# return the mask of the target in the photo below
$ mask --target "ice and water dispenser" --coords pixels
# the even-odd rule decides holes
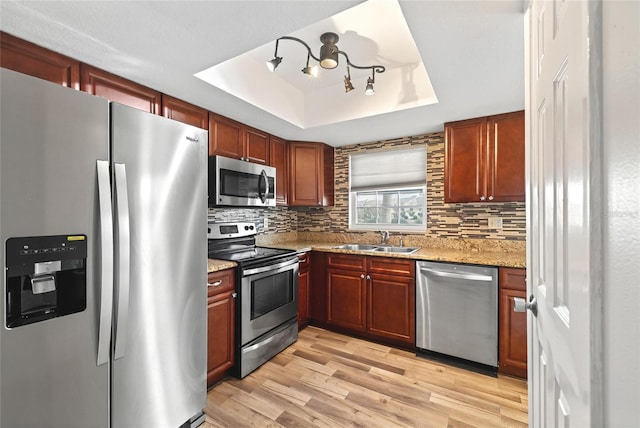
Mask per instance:
[[[83,311],[86,307],[86,273],[87,241],[85,235],[61,235],[57,236],[23,237],[11,238],[6,241],[5,263],[6,269],[6,292],[5,299],[6,327],[13,328]]]

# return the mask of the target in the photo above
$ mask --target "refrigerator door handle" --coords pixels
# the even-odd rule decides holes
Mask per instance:
[[[101,255],[100,266],[100,299],[98,335],[97,364],[99,366],[108,362],[109,358],[113,302],[113,226],[110,183],[109,162],[101,160],[97,160],[96,164],[97,168],[100,238],[101,246],[100,251]]]
[[[117,253],[117,280],[117,301],[116,312],[114,359],[118,359],[124,356],[126,351],[126,343],[128,322],[129,306],[130,278],[130,229],[127,184],[126,171],[125,165],[120,163],[114,163],[115,177],[115,205],[116,215],[117,245],[116,249]]]

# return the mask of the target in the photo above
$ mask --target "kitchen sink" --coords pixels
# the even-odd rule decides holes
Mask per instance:
[[[399,254],[412,254],[419,250],[419,248],[417,247],[378,247],[374,249],[371,251],[378,252],[394,253]]]
[[[420,249],[417,247],[406,247],[386,246],[382,246],[366,244],[343,244],[332,248],[337,249],[356,251],[366,251],[387,253],[398,254],[413,254]]]
[[[343,244],[345,245],[340,245],[332,248],[339,249],[349,250],[356,251],[372,251],[379,247],[375,245],[363,244]]]

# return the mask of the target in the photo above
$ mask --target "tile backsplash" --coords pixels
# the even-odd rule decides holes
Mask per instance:
[[[340,233],[359,233],[348,231],[348,177],[349,155],[367,151],[423,146],[427,152],[427,228],[424,238],[461,238],[524,241],[526,236],[525,221],[525,203],[521,202],[506,203],[444,204],[444,133],[435,133],[418,136],[407,137],[370,143],[339,147],[335,149],[335,206],[326,208],[290,209],[285,207],[263,208],[209,208],[208,217],[218,222],[233,221],[246,221],[255,223],[260,233],[268,234],[286,233],[294,236],[296,232],[315,233],[321,232]],[[503,227],[499,229],[489,228],[489,217],[498,217],[502,219]],[[269,226],[263,226],[265,217]]]
[[[368,151],[423,146],[427,151],[427,229],[424,237],[437,238],[461,238],[509,240],[524,241],[526,236],[525,221],[525,203],[521,202],[506,203],[444,204],[444,162],[445,146],[443,132],[402,138],[371,143],[339,147],[335,149],[335,206],[327,208],[316,208],[298,213],[297,232],[321,232],[348,233],[348,181],[349,155]],[[501,229],[489,228],[489,217],[499,216],[504,224]]]

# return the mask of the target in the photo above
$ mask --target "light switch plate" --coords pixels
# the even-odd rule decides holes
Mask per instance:
[[[489,228],[496,229],[502,229],[503,225],[503,222],[501,217],[489,217],[488,220],[488,224]]]

